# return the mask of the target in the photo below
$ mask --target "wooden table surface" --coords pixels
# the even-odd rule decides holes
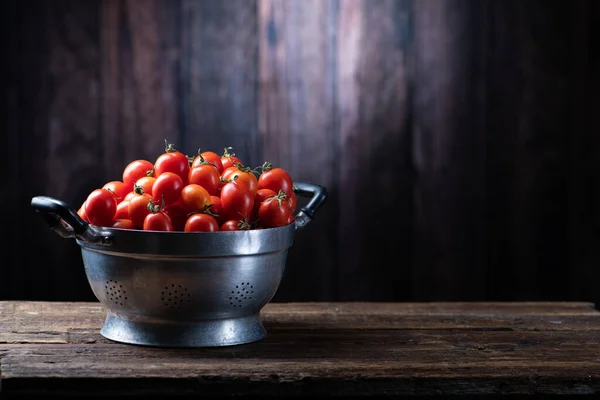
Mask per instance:
[[[0,301],[0,395],[42,392],[60,394],[258,394],[395,394],[418,395],[449,394],[590,394],[600,392],[600,313],[589,303],[270,303],[263,310],[262,317],[269,335],[259,342],[229,347],[194,349],[171,349],[144,347],[111,342],[99,335],[106,311],[99,303],[23,302]]]

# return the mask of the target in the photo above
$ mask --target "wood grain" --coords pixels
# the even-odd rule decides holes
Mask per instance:
[[[154,0],[60,0],[46,2],[7,0],[2,17],[6,33],[4,91],[7,102],[7,183],[3,186],[9,236],[2,242],[3,266],[0,270],[0,299],[95,300],[86,279],[78,246],[51,233],[29,206],[33,195],[50,195],[78,206],[89,192],[108,180],[118,179],[125,163],[136,158],[155,158],[168,138],[186,153],[195,154],[198,148],[220,150],[229,145],[253,167],[267,160],[288,168],[296,179],[323,184],[330,192],[327,203],[290,249],[287,273],[276,296],[277,301],[404,300],[570,300],[600,303],[598,290],[600,167],[598,153],[598,53],[594,41],[599,16],[597,1],[524,1],[412,0]]]
[[[102,3],[100,10],[100,48],[102,61],[100,75],[102,92],[100,96],[102,109],[100,129],[104,181],[121,180],[122,172],[127,164],[136,159],[146,159],[152,162],[164,151],[165,139],[178,145],[177,85],[176,74],[179,40],[176,29],[179,9],[174,2],[153,0],[142,3],[125,0],[110,0]]]
[[[389,394],[402,395],[461,394],[593,394],[600,390],[599,312],[587,303],[270,303],[261,312],[269,333],[263,340],[242,346],[196,349],[171,349],[134,346],[112,342],[98,335],[105,312],[99,303],[0,302],[0,364],[2,395],[39,393],[112,395],[153,393],[186,395],[208,394]]]
[[[222,153],[225,147],[232,146],[236,154],[249,166],[254,167],[260,162],[257,115],[258,38],[257,31],[257,7],[255,1],[231,0],[227,2],[184,0],[178,3],[182,6],[180,31],[181,43],[181,55],[179,77],[179,100],[181,104],[180,146],[190,155],[196,154],[199,148]]]
[[[342,154],[353,154],[349,157],[341,156],[339,167],[339,238],[343,251],[339,252],[338,260],[340,267],[338,282],[339,300],[361,299],[367,296],[374,300],[408,299],[410,295],[412,218],[412,186],[410,118],[410,97],[409,44],[412,37],[411,3],[406,1],[340,1],[339,9],[337,57],[337,99],[339,103],[339,138]],[[393,254],[393,268],[387,268],[389,253]],[[370,241],[363,241],[364,232],[369,232]],[[378,291],[367,294],[373,286]],[[393,210],[391,215],[383,210]]]
[[[52,242],[54,238],[29,205],[33,196],[44,195],[63,199],[77,209],[91,190],[103,184],[102,166],[97,161],[103,147],[98,145],[99,104],[98,97],[100,85],[98,79],[100,58],[97,33],[98,26],[97,13],[98,2],[59,1],[55,3],[42,3],[33,16],[28,10],[29,3],[19,4],[23,17],[21,51],[22,85],[19,94],[22,123],[18,132],[20,144],[18,170],[20,195],[18,204],[12,204],[15,213],[23,218],[16,226],[21,236],[16,255],[21,276],[21,289],[12,294],[21,298],[54,291],[57,299],[72,297],[85,298],[89,294],[83,269],[73,267],[71,261],[79,256],[78,249],[66,241]]]
[[[485,153],[486,149],[485,122],[486,111],[484,42],[486,26],[483,22],[486,11],[482,1],[478,3],[456,0],[440,3],[435,0],[415,1],[413,57],[414,78],[413,85],[413,157],[416,177],[414,195],[414,265],[420,266],[412,270],[412,288],[414,298],[420,300],[473,300],[485,297],[485,271],[479,267],[485,260]]]
[[[336,296],[336,283],[339,279],[335,253],[330,250],[338,246],[336,239],[338,230],[336,224],[340,217],[336,211],[335,187],[337,180],[338,145],[335,129],[336,104],[335,99],[335,34],[331,32],[331,15],[335,15],[334,2],[318,0],[263,0],[258,2],[259,28],[259,69],[260,83],[259,126],[263,159],[289,171],[294,180],[312,182],[326,187],[331,195],[310,226],[296,236],[294,248],[290,249],[285,276],[275,300],[293,298],[299,301],[314,300],[330,300]],[[308,199],[298,198],[298,204],[305,205]],[[314,282],[310,285],[297,285],[306,280]]]

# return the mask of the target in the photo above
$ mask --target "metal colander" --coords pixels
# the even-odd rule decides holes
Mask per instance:
[[[79,217],[73,208],[59,200],[43,196],[33,197],[31,204],[58,235],[67,238],[75,238],[81,249],[86,276],[94,294],[107,310],[106,320],[99,334],[109,339],[124,343],[164,347],[208,347],[234,345],[258,341],[268,334],[260,321],[260,310],[272,299],[278,288],[284,273],[288,251],[293,243],[295,232],[305,227],[326,199],[327,193],[322,186],[296,181],[297,195],[311,197],[310,202],[295,215],[295,222],[284,227],[254,230],[211,232],[157,232],[96,227],[88,224]]]

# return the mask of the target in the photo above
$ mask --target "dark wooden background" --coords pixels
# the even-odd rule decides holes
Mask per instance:
[[[251,166],[268,160],[289,170],[293,177],[328,187],[330,199],[309,227],[297,235],[288,258],[286,274],[274,300],[398,300],[576,300],[600,302],[600,157],[600,94],[599,45],[591,41],[600,26],[600,1],[492,0],[72,0],[35,1],[13,0],[2,3],[5,48],[2,58],[7,117],[2,192],[4,233],[0,277],[0,299],[94,300],[84,274],[78,244],[51,233],[29,206],[32,195],[49,195],[78,206],[90,191],[119,176],[126,163],[137,158],[156,158],[166,137],[188,154],[231,146]]]

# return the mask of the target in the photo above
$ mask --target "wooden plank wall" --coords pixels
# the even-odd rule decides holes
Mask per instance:
[[[10,0],[5,7],[4,91],[7,109],[4,200],[7,220],[0,280],[0,299],[94,300],[83,271],[78,245],[51,233],[29,207],[32,195],[49,195],[78,205],[92,189],[119,176],[128,160],[157,157],[166,137],[187,153],[230,146],[252,166],[268,160],[289,170],[293,178],[322,184],[330,190],[328,202],[290,250],[286,274],[274,301],[372,300],[377,301],[474,300],[575,300],[600,302],[599,277],[600,248],[596,233],[599,225],[600,175],[598,120],[600,81],[597,44],[592,41],[599,22],[600,4],[594,1],[446,0],[60,0],[43,2]]]

